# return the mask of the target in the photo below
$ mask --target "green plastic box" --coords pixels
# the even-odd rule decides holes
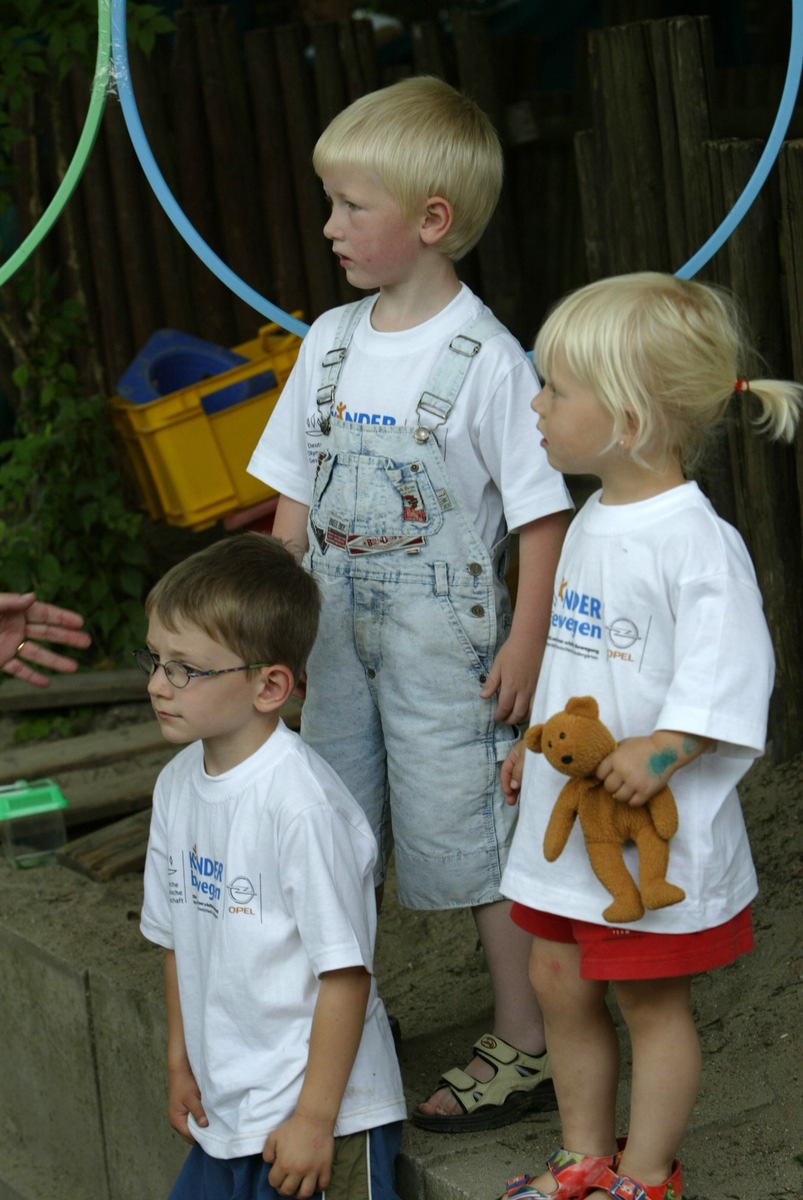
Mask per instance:
[[[63,810],[67,807],[68,802],[57,785],[50,778],[31,781],[20,780],[0,788],[0,818],[6,855],[16,868],[27,868],[53,861],[56,853],[66,842],[66,830]]]

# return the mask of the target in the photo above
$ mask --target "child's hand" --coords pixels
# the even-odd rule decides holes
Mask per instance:
[[[528,720],[537,679],[537,664],[528,649],[518,645],[512,633],[499,650],[480,695],[484,699],[497,694],[495,720],[515,724]]]
[[[195,1142],[188,1125],[187,1116],[191,1114],[198,1125],[204,1127],[209,1124],[203,1107],[199,1088],[192,1072],[188,1068],[184,1070],[175,1069],[168,1072],[168,1115],[170,1124],[184,1140],[191,1144]]]
[[[523,771],[525,747],[524,742],[520,741],[511,750],[502,765],[501,772],[501,783],[506,803],[512,806],[518,802],[519,793]]]
[[[306,1200],[315,1193],[324,1191],[329,1186],[334,1148],[333,1128],[330,1122],[296,1113],[269,1134],[263,1152],[263,1159],[272,1165],[267,1181],[282,1195]]]
[[[710,739],[672,731],[657,731],[650,736],[624,739],[615,750],[599,764],[595,775],[604,782],[606,790],[618,800],[633,807],[642,806],[665,786],[675,771],[697,757],[712,744]]]

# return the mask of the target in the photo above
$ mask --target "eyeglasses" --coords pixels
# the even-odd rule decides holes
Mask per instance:
[[[197,671],[177,661],[172,661],[165,663],[160,663],[146,647],[132,651],[137,666],[149,678],[153,676],[159,666],[163,668],[166,676],[171,685],[179,689],[185,688],[192,679],[222,675],[222,674],[254,669],[272,665],[268,663],[255,663],[237,667],[219,670]]]

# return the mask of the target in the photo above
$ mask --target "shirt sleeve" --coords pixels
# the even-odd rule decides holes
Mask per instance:
[[[373,969],[373,941],[375,933],[375,917],[368,908],[368,901],[373,905],[372,857],[367,840],[359,830],[355,830],[341,814],[325,801],[306,805],[289,823],[281,835],[278,856],[281,886],[288,908],[295,920],[301,939],[316,976],[326,971],[363,965],[370,974]]]
[[[753,757],[764,752],[768,708],[774,680],[774,655],[758,586],[748,579],[736,578],[732,572],[723,571],[685,583],[678,591],[674,675],[655,727],[697,734],[718,742],[720,753]]]
[[[165,793],[161,775],[154,790],[154,798],[144,876],[144,897],[140,927],[142,933],[149,940],[167,949],[172,949],[174,944],[168,892],[169,882],[169,866],[166,848],[165,807]]]
[[[314,325],[302,344],[297,360],[248,464],[248,472],[281,494],[308,506],[311,499],[312,476],[308,460],[306,426],[310,397],[314,386],[315,346],[318,341]]]

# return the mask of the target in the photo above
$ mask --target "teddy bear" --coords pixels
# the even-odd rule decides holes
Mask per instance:
[[[617,742],[599,718],[599,705],[592,696],[570,698],[564,710],[527,730],[524,744],[535,753],[541,752],[555,769],[570,777],[561,790],[549,820],[544,839],[544,855],[551,863],[561,855],[578,814],[592,870],[614,900],[601,914],[607,922],[618,925],[638,921],[647,909],[654,910],[683,901],[686,892],[666,880],[670,840],[678,828],[678,812],[671,789],[664,787],[645,804],[636,808],[614,799],[594,773],[600,762],[616,748]],[[639,850],[639,883],[638,887],[624,862],[622,846],[632,840]]]

